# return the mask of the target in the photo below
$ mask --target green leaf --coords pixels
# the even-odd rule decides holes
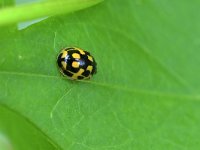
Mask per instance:
[[[27,149],[31,150],[42,149],[51,150],[60,149],[58,145],[52,141],[49,137],[42,133],[39,128],[38,128],[27,119],[23,118],[21,115],[14,111],[9,109],[9,108],[4,106],[0,106],[0,149],[3,150],[23,150]]]
[[[26,4],[14,7],[5,8],[1,10],[0,11],[0,26],[15,23],[17,23],[21,21],[25,21],[41,17],[55,15],[66,13],[70,13],[75,11],[89,7],[98,3],[102,1],[103,0],[58,0],[54,1],[52,0],[48,0],[43,2],[38,3]]]
[[[13,5],[14,4],[14,0],[5,0],[7,1],[3,0],[0,0],[0,8],[2,8]]]
[[[67,15],[52,17],[23,30],[0,35],[0,104],[5,105],[27,119],[43,133],[62,149],[83,150],[96,149],[94,150],[149,149],[158,150],[162,149],[167,150],[200,149],[199,140],[200,136],[199,131],[200,121],[199,98],[200,83],[199,76],[199,36],[200,32],[199,25],[199,0],[194,0],[192,3],[186,0],[179,1],[155,0],[109,0],[91,8]],[[56,57],[61,49],[70,46],[77,46],[89,51],[96,59],[98,66],[97,74],[90,81],[71,81],[66,79],[59,73],[56,62]],[[24,140],[31,143],[31,139]]]

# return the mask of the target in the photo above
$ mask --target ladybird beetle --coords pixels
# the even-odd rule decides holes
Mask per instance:
[[[61,73],[65,76],[66,76],[73,80],[79,80],[92,78],[90,77],[97,72],[97,65],[94,58],[90,54],[90,53],[86,51],[76,47],[68,47],[70,48],[66,48],[62,49],[62,50],[58,56],[57,61],[57,63]]]

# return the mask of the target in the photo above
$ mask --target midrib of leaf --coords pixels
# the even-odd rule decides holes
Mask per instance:
[[[94,5],[104,0],[58,0],[54,1],[50,0],[44,2],[38,3],[26,4],[18,6],[5,8],[0,10],[0,26],[6,25],[14,23],[19,23],[17,22],[25,21],[41,17],[55,15],[62,14],[66,13],[65,14],[77,11]]]
[[[116,90],[119,90],[132,93],[143,94],[147,95],[163,97],[174,98],[182,100],[195,101],[200,101],[200,95],[196,95],[182,94],[184,95],[169,93],[164,92],[149,90],[145,90],[136,88],[132,88],[124,87],[120,85],[114,85],[103,83],[96,82],[92,81],[82,80],[77,80],[77,82],[81,82],[95,85],[96,86],[104,87]],[[0,71],[0,74],[8,75],[21,76],[35,77],[40,78],[48,78],[58,80],[62,79],[66,79],[66,77],[62,77],[50,75],[42,74],[27,73],[23,72],[16,72]]]

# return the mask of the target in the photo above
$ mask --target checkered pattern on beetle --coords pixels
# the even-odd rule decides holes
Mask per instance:
[[[73,80],[77,80],[88,79],[92,77],[97,71],[97,65],[93,56],[88,52],[76,47],[70,47],[62,50],[58,56],[57,61],[58,66],[60,70],[63,75],[68,77]]]

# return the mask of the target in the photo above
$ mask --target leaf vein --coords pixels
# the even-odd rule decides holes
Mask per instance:
[[[120,85],[111,85],[106,83],[98,82],[83,80],[77,80],[77,82],[81,82],[95,85],[117,90],[121,90],[127,92],[139,94],[144,94],[148,95],[155,96],[174,98],[178,98],[183,100],[200,101],[200,95],[195,94],[197,95],[185,94],[186,93],[179,95],[181,94],[166,92],[157,91],[142,89],[129,87],[125,87]],[[20,72],[16,72],[0,71],[0,75],[8,75],[25,76],[29,77],[46,78],[56,79],[58,80],[63,79],[67,79],[64,77],[52,75],[41,74],[31,73]]]

